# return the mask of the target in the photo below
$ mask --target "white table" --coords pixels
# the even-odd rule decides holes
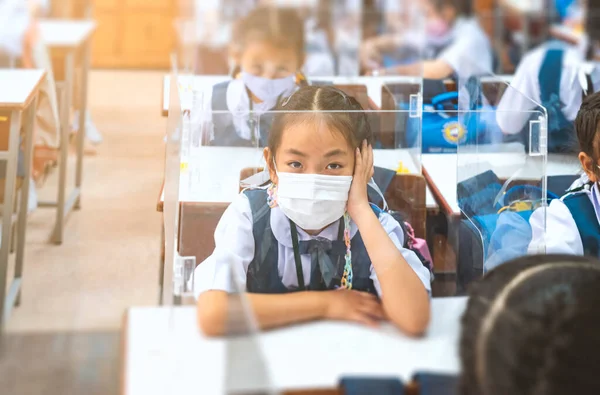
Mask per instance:
[[[134,308],[129,310],[124,326],[125,395],[139,395],[153,393],[182,393],[223,394],[227,390],[234,392],[244,390],[248,393],[264,389],[267,381],[277,390],[295,390],[338,387],[340,377],[353,375],[397,377],[408,383],[416,372],[425,371],[443,374],[458,374],[460,370],[458,347],[460,332],[460,318],[466,306],[466,298],[433,298],[432,303],[432,320],[426,337],[419,339],[408,338],[387,324],[376,330],[348,323],[318,322],[265,332],[253,337],[247,336],[228,339],[222,338],[212,339],[204,337],[198,330],[195,307],[165,308]],[[264,372],[265,381],[255,379]],[[231,378],[226,385],[226,377]]]
[[[500,179],[507,179],[513,177],[523,180],[540,180],[544,174],[542,157],[528,157],[522,151],[522,146],[520,146],[521,152],[514,152],[467,154],[423,154],[422,163],[428,174],[430,181],[434,184],[432,188],[438,199],[442,200],[440,207],[449,215],[460,215],[460,210],[457,199],[457,184],[462,181],[488,170],[493,170]],[[565,155],[549,154],[545,172],[548,176],[561,175],[577,175],[581,169],[580,163],[575,155]]]
[[[70,20],[42,20],[39,25],[41,38],[52,53],[64,56],[65,80],[57,84],[61,104],[60,108],[61,116],[60,156],[59,167],[59,184],[57,200],[49,202],[40,202],[38,206],[57,208],[55,226],[52,233],[52,241],[58,244],[62,244],[65,218],[72,209],[81,209],[81,190],[83,174],[83,160],[87,104],[88,74],[90,66],[90,43],[92,35],[96,27],[96,23],[91,20],[74,21]],[[79,99],[79,129],[77,135],[77,155],[75,185],[74,189],[68,197],[66,196],[67,180],[67,163],[70,131],[69,112],[71,107],[75,74],[75,56],[80,49],[83,53],[82,58],[83,60]]]
[[[196,203],[204,202],[219,203],[230,203],[239,193],[239,180],[241,170],[252,167],[265,167],[262,149],[235,147],[201,147],[196,150],[185,169],[180,172],[178,201]],[[401,161],[406,168],[413,174],[421,174],[420,155],[410,150],[396,149],[375,149],[374,154],[374,161],[376,166],[395,170]],[[426,208],[431,209],[437,208],[437,204],[431,192],[427,188],[426,195]],[[160,200],[164,202],[164,191],[162,191]]]
[[[2,230],[0,250],[0,334],[13,306],[20,304],[20,290],[22,279],[29,193],[29,178],[31,171],[33,144],[33,135],[37,98],[40,86],[45,77],[45,70],[30,70],[0,69],[0,122],[10,122],[8,141],[8,151],[0,152],[0,160],[6,161],[5,190],[2,212]],[[6,291],[8,262],[11,246],[11,240],[14,217],[14,206],[16,190],[17,166],[20,147],[20,136],[22,117],[25,131],[24,148],[25,180],[23,184],[18,208],[17,229],[17,245],[14,277],[7,295]]]

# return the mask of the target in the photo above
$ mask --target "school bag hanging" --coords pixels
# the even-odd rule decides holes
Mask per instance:
[[[544,202],[543,191],[538,185],[518,185],[503,191],[504,187],[494,171],[487,171],[462,182],[457,187],[458,204],[465,218],[460,221],[458,233],[459,243],[457,262],[457,292],[461,294],[466,292],[467,286],[485,272],[511,259],[526,255],[532,237],[529,222],[531,215]],[[559,198],[553,192],[547,191],[546,201]]]
[[[459,93],[455,91],[447,92],[443,81],[424,80],[424,98],[422,119],[407,117],[406,122],[406,147],[415,147],[421,144],[423,153],[456,153],[459,145],[468,144],[488,144],[496,140],[502,134],[495,120],[495,112],[493,107],[481,105],[480,94],[476,78],[472,78],[468,81],[466,86],[469,96],[474,98],[469,105],[470,111],[458,111]],[[406,109],[406,105],[401,103],[401,109]],[[427,85],[435,87],[426,90]],[[421,129],[419,124],[422,120]]]

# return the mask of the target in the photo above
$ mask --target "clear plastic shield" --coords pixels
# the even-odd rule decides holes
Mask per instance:
[[[458,79],[458,111],[454,128],[443,131],[457,144],[456,169],[457,174],[456,200],[452,202],[454,211],[460,215],[460,220],[455,221],[456,233],[458,283],[461,290],[471,281],[489,270],[510,260],[530,254],[545,254],[545,211],[539,209],[547,207],[549,199],[559,197],[549,192],[547,187],[548,165],[548,148],[557,137],[549,133],[549,116],[542,104],[519,90],[523,85],[509,85],[508,77],[480,74]],[[573,174],[570,168],[557,165],[555,171],[566,171],[564,175]],[[560,164],[569,157],[555,158]],[[439,109],[436,115],[446,115],[446,111]]]
[[[361,110],[358,102],[339,89],[323,88],[321,105],[330,106],[320,111],[298,111],[316,90],[309,88],[298,91],[275,111],[262,113],[250,112],[203,112],[192,115],[189,162],[180,175],[177,255],[197,263],[193,278],[186,278],[196,296],[201,337],[216,336],[226,339],[225,388],[229,393],[248,393],[318,388],[336,388],[340,377],[365,372],[373,376],[387,374],[409,381],[416,369],[453,369],[435,362],[431,354],[424,352],[416,363],[387,364],[385,357],[373,366],[372,352],[393,354],[382,342],[377,350],[370,350],[362,336],[381,338],[381,329],[371,329],[346,322],[331,322],[336,317],[312,311],[310,320],[326,320],[306,324],[302,306],[310,307],[311,296],[298,290],[323,291],[350,286],[359,291],[378,293],[367,252],[356,233],[361,231],[350,216],[345,217],[352,178],[362,180],[374,213],[417,275],[420,286],[430,290],[432,263],[406,251],[415,247],[409,235],[425,239],[426,182],[420,172],[420,157],[396,141],[396,123],[385,123],[385,117],[397,118],[398,111]],[[355,147],[365,138],[373,141],[374,181],[366,185],[370,175],[355,175]],[[382,324],[391,335],[394,344],[417,358],[420,352],[412,349],[412,340],[390,324]],[[326,345],[333,341],[364,345],[348,353],[341,348],[333,352],[312,342],[316,339]],[[306,348],[311,343],[313,363],[307,365],[298,358],[288,358]],[[350,247],[355,260],[348,266],[345,230],[349,232]],[[307,298],[297,305],[285,296]],[[390,142],[385,147],[375,146],[380,141]],[[332,111],[336,106],[350,110]]]

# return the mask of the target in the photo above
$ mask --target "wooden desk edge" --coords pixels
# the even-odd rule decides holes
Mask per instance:
[[[36,83],[34,87],[30,92],[25,102],[19,103],[0,103],[0,109],[7,109],[23,111],[32,103],[34,97],[38,94],[41,84],[44,80],[47,74],[45,70],[41,69],[37,69],[43,72],[42,73],[39,79]]]
[[[427,184],[429,187],[434,198],[437,202],[441,210],[448,216],[454,216],[456,215],[448,203],[439,189],[433,181],[433,180],[424,166],[422,166],[422,172]]]

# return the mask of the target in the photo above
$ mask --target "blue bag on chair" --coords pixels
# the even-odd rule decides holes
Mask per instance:
[[[459,92],[445,92],[432,97],[430,103],[423,103],[422,128],[418,128],[421,119],[408,117],[406,131],[407,147],[413,147],[418,146],[420,137],[421,137],[422,153],[456,153],[458,145],[467,144],[485,144],[494,140],[494,136],[502,134],[496,122],[494,109],[482,111],[483,107],[479,105],[472,105],[473,109],[469,112],[465,111],[458,113],[458,106]],[[421,136],[418,134],[421,129]]]

